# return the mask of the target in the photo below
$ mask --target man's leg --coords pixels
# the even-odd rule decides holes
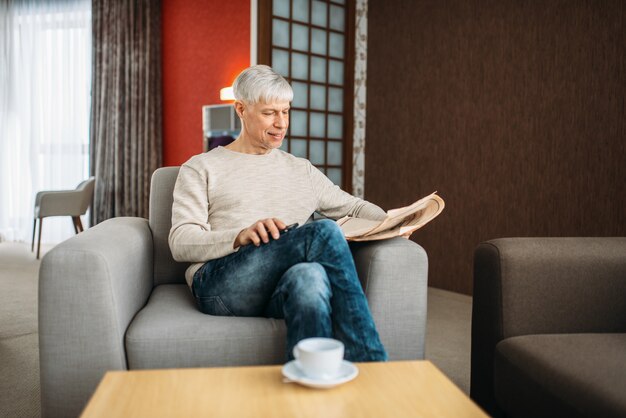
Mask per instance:
[[[351,252],[342,232],[335,222],[326,220],[313,222],[295,230],[298,234],[289,237],[299,245],[304,244],[304,258],[308,267],[288,271],[281,279],[267,311],[268,316],[286,319],[288,327],[287,356],[291,359],[293,346],[302,338],[318,336],[329,336],[326,331],[313,333],[308,321],[300,318],[296,322],[304,326],[304,330],[292,330],[290,326],[291,316],[298,315],[297,301],[287,304],[286,299],[297,292],[306,292],[308,282],[312,278],[313,265],[322,267],[330,285],[330,307],[333,336],[345,343],[345,356],[350,361],[383,361],[388,359],[377,332],[364,293],[357,275]],[[327,310],[320,302],[317,318],[322,318]],[[319,298],[320,292],[313,291],[314,299]],[[319,285],[311,285],[314,290]],[[295,278],[298,274],[303,277]]]
[[[243,247],[237,252],[224,257],[207,262],[194,274],[192,289],[200,310],[204,313],[219,316],[242,316],[247,317],[262,316],[281,276],[290,266],[278,262],[273,255],[279,249],[271,242],[260,247],[249,245]]]
[[[330,282],[332,294],[331,303],[333,329],[334,337],[345,343],[345,357],[351,361],[387,361],[387,354],[381,342],[369,309],[366,298],[357,275],[356,268],[349,246],[339,226],[334,221],[324,220],[315,222],[318,226],[315,235],[309,239],[307,251],[307,260],[316,261],[324,267]]]
[[[323,267],[317,263],[299,263],[287,270],[280,280],[269,304],[266,311],[266,316],[276,318],[284,318],[287,326],[286,354],[288,359],[293,359],[293,348],[300,340],[311,337],[333,337],[330,300],[332,295],[330,283]]]

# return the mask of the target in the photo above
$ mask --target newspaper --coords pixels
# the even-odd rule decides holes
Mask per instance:
[[[421,228],[441,213],[445,206],[443,199],[434,192],[408,206],[387,211],[387,217],[381,221],[371,220],[347,216],[336,221],[343,231],[345,236],[348,241],[366,241],[387,239],[413,232]]]

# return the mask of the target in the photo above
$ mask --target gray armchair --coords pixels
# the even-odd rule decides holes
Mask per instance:
[[[95,183],[95,178],[91,177],[83,181],[73,190],[43,191],[38,192],[35,199],[33,231],[31,251],[34,251],[35,234],[37,227],[37,220],[39,220],[39,228],[36,259],[39,259],[40,253],[41,236],[43,224],[43,218],[54,216],[68,216],[72,217],[74,229],[77,234],[83,231],[83,228],[80,216],[86,213],[92,201]]]
[[[183,277],[187,264],[173,261],[167,242],[171,221],[172,193],[178,171],[177,167],[157,169],[152,178],[149,220],[138,218],[114,218],[95,226],[55,247],[43,259],[40,271],[39,300],[39,328],[42,408],[44,417],[65,417],[78,415],[107,370],[277,364],[284,363],[285,327],[283,320],[257,318],[217,317],[205,315],[198,311]],[[391,240],[357,244],[352,247],[358,271],[382,340],[392,360],[423,358],[426,319],[427,275],[427,256],[420,246],[409,240],[399,238]]]
[[[494,417],[626,417],[626,260],[626,238],[507,238],[482,243],[475,251],[470,397]]]

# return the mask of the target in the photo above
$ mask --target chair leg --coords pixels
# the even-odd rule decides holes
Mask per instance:
[[[39,259],[40,255],[41,236],[43,223],[43,218],[39,218],[39,222],[38,239],[37,250],[37,254],[36,258]]]
[[[77,217],[72,217],[74,225],[75,230],[77,234],[84,231],[80,216],[75,216]]]
[[[78,234],[79,233],[76,221],[76,217],[72,217],[73,226],[76,234]]]
[[[32,239],[31,248],[31,252],[34,252],[34,245],[36,229],[37,222],[37,218],[34,218],[33,227]]]

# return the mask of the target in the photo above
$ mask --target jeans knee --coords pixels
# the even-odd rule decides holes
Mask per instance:
[[[288,276],[289,297],[298,300],[298,304],[314,305],[322,301],[329,301],[331,294],[331,289],[329,280],[325,270],[319,263],[300,263],[293,266],[287,272]]]

